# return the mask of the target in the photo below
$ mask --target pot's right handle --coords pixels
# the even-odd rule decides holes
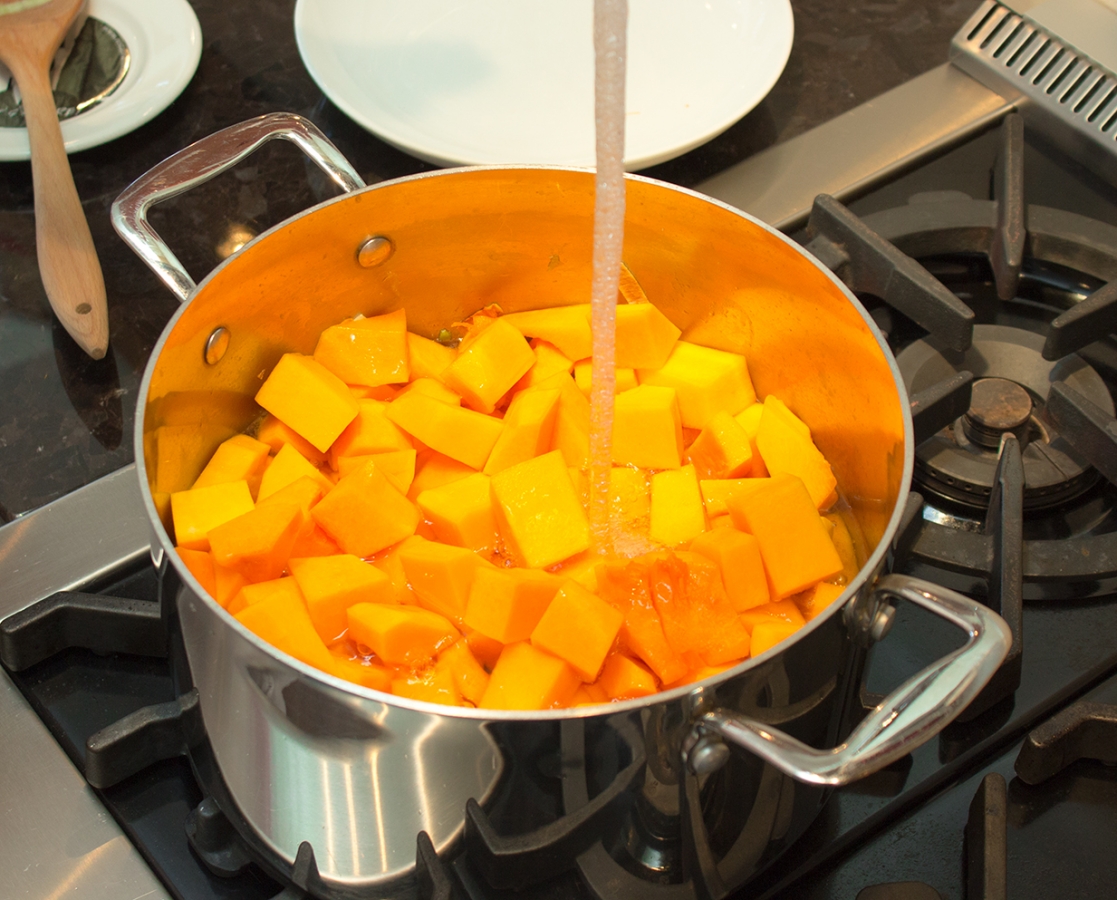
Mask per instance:
[[[884,601],[905,598],[956,624],[970,635],[965,644],[904,682],[863,719],[841,746],[826,750],[815,749],[774,728],[721,708],[700,714],[683,749],[691,769],[701,766],[694,751],[716,735],[747,749],[801,782],[824,785],[844,785],[873,773],[915,749],[951,722],[982,690],[1007,656],[1012,639],[1008,626],[996,613],[956,592],[910,577],[892,574],[879,580],[874,597]]]
[[[271,113],[228,127],[199,140],[158,164],[127,187],[113,203],[111,213],[112,223],[119,235],[183,303],[195,289],[195,283],[178,259],[146,220],[147,210],[154,204],[178,195],[213,178],[241,161],[271,139],[285,139],[295,144],[345,191],[350,192],[363,188],[365,183],[345,158],[317,127],[303,117],[290,113]]]

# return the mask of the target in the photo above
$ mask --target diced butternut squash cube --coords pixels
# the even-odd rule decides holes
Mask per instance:
[[[487,688],[490,677],[474,655],[466,639],[462,639],[443,651],[439,658],[438,666],[447,668],[451,674],[457,690],[465,699],[474,704],[479,703]]]
[[[496,548],[498,535],[488,475],[477,473],[442,486],[424,492],[417,497],[416,503],[432,526],[438,541],[478,551],[489,551]]]
[[[624,616],[612,606],[575,582],[568,581],[556,594],[531,633],[531,641],[534,646],[568,662],[585,682],[595,681],[624,621]]]
[[[643,666],[625,655],[618,653],[612,655],[606,660],[597,683],[603,689],[610,699],[621,700],[649,696],[658,690],[655,677]]]
[[[693,539],[690,547],[691,551],[702,555],[718,565],[729,601],[738,613],[769,602],[770,597],[766,574],[756,538],[733,528],[716,528]]]
[[[534,364],[535,356],[520,332],[502,319],[498,319],[466,346],[460,347],[456,358],[442,375],[446,385],[460,395],[469,406],[484,413],[492,413],[498,402]]]
[[[206,550],[210,548],[208,534],[212,529],[252,510],[254,506],[247,482],[242,480],[234,482],[172,493],[171,503],[176,542],[180,546],[195,550]]]
[[[333,657],[331,674],[358,685],[375,690],[386,692],[390,690],[392,678],[390,671],[384,667],[366,659],[345,657],[333,652]]]
[[[423,671],[399,675],[392,679],[391,690],[394,695],[420,701],[451,706],[462,705],[462,697],[455,682],[452,670],[447,666],[434,665]]]
[[[216,579],[213,560],[211,553],[205,551],[193,550],[183,547],[176,547],[176,551],[183,563],[207,593],[215,599],[217,598]]]
[[[456,623],[462,622],[471,588],[478,568],[488,564],[472,551],[466,548],[414,537],[400,546],[398,555],[409,582],[422,605]]]
[[[592,380],[592,359],[578,361],[573,368],[573,373],[576,385],[586,398],[591,400]],[[625,391],[633,389],[638,386],[635,370],[630,367],[617,367],[614,373],[614,394],[619,394]]]
[[[312,509],[311,514],[317,523],[344,552],[365,558],[413,534],[421,519],[421,515],[417,507],[395,488],[373,462],[369,463],[344,478]]]
[[[214,563],[215,598],[222,607],[228,609],[231,603],[239,594],[242,589],[248,584],[248,580],[239,571],[221,566]]]
[[[424,491],[440,487],[474,474],[476,470],[460,462],[428,448],[417,456],[415,477],[408,492],[409,498],[413,500]]]
[[[288,576],[279,578],[254,584],[244,584],[238,592],[230,601],[227,608],[231,614],[237,615],[244,609],[269,599],[278,594],[296,598],[305,605],[305,601],[294,579]]]
[[[616,312],[615,364],[619,368],[658,369],[664,366],[681,333],[679,329],[657,308],[650,303],[631,303],[618,305]]]
[[[591,684],[582,683],[575,693],[569,705],[572,707],[603,704],[609,701],[609,697],[599,684],[595,683]]]
[[[750,475],[755,478],[767,477],[769,473],[765,465],[756,443],[756,438],[759,428],[760,419],[763,414],[764,408],[764,403],[753,403],[733,418],[742,426],[749,438],[752,458]]]
[[[391,400],[400,393],[400,387],[393,385],[365,386],[351,384],[347,385],[351,393],[358,401],[370,399],[386,402]]]
[[[464,622],[466,626],[504,644],[527,640],[564,580],[555,575],[531,569],[502,569],[495,567],[479,567],[476,572],[465,610]]]
[[[577,690],[581,682],[578,674],[568,663],[526,642],[505,646],[492,672],[488,686],[479,705],[487,709],[534,710],[551,709],[567,705]]]
[[[299,502],[278,503],[263,502],[248,512],[212,529],[208,534],[214,561],[222,566],[238,570],[252,583],[277,579],[284,573],[290,553],[307,517],[306,509]]]
[[[687,449],[685,458],[695,466],[699,479],[730,479],[745,476],[751,471],[752,451],[747,433],[727,412],[719,411],[709,420],[696,439]]]
[[[296,353],[289,353],[282,356],[256,395],[256,403],[280,419],[319,450],[325,452],[358,413],[358,402],[351,394],[343,381],[311,357]]]
[[[514,387],[517,391],[534,386],[556,374],[570,374],[574,365],[574,361],[565,356],[555,345],[543,340],[535,339],[530,343],[535,357],[535,363]]]
[[[793,623],[780,620],[771,620],[756,624],[752,632],[750,654],[753,658],[758,656],[795,633],[799,627]]]
[[[326,647],[312,624],[305,603],[292,578],[281,579],[284,584],[283,588],[274,589],[266,596],[246,606],[235,615],[238,621],[261,638],[280,650],[311,666],[326,672],[333,672],[333,656]],[[244,590],[261,589],[276,582],[269,582],[259,585],[250,585]]]
[[[581,304],[573,306],[557,307],[503,315],[502,321],[513,326],[525,337],[539,338],[553,344],[570,360],[579,360],[589,357],[592,352],[592,338],[589,304]]]
[[[293,444],[285,444],[264,471],[259,485],[258,498],[261,502],[304,477],[311,479],[324,494],[333,488],[333,484],[308,460],[302,456]]]
[[[414,449],[406,434],[387,416],[388,402],[373,400],[363,400],[358,402],[359,406],[358,414],[337,439],[330,449],[329,456],[333,468],[338,469],[338,459],[348,456],[358,456]]]
[[[518,392],[511,401],[503,421],[504,427],[484,467],[484,473],[490,475],[546,452],[550,449],[561,391],[557,389],[538,389]]]
[[[747,610],[739,615],[740,621],[751,630],[755,628],[757,624],[773,620],[777,620],[793,624],[797,627],[804,625],[806,620],[794,599],[789,598],[784,600],[776,601]]]
[[[639,469],[623,467],[614,467],[610,471],[609,498],[612,520],[621,530],[633,531],[646,533],[649,521],[650,511],[649,485],[645,473]]]
[[[387,416],[403,430],[430,448],[478,470],[483,468],[503,428],[503,421],[475,411],[452,406],[421,394],[412,393],[399,396],[388,405]]]
[[[558,388],[560,393],[550,449],[562,452],[567,465],[582,468],[588,466],[590,418],[590,403],[577,387],[570,375],[559,373],[537,384],[536,388],[543,390]]]
[[[764,488],[730,499],[730,512],[738,528],[754,535],[758,541],[773,599],[782,599],[804,590],[819,581],[833,577],[842,571],[842,562],[830,538],[826,527],[802,481],[793,475],[773,476]]]
[[[406,337],[409,354],[410,371],[412,379],[431,378],[441,381],[444,373],[456,356],[456,350],[429,339],[408,332]]]
[[[375,555],[369,562],[388,576],[397,602],[410,605],[418,605],[419,599],[411,586],[399,555],[399,549],[409,542],[405,541]]]
[[[259,501],[258,505],[284,504],[295,503],[299,505],[308,512],[321,498],[324,494],[323,479],[316,470],[313,476],[302,476],[275,491]],[[330,488],[333,486],[327,482]]]
[[[806,621],[809,621],[827,608],[840,597],[844,590],[844,586],[832,584],[827,582],[821,582],[793,598]]]
[[[258,488],[261,473],[268,461],[270,448],[267,444],[246,435],[240,434],[232,437],[220,444],[192,486],[196,488],[242,480],[247,481],[251,490],[254,486]]]
[[[779,401],[769,402],[775,399],[771,397],[766,400],[757,435],[757,446],[768,470],[773,475],[790,474],[796,476],[804,483],[816,508],[821,508],[835,490],[837,483],[829,463],[808,437],[804,437],[801,431],[789,423],[785,413],[777,412]]]
[[[598,568],[599,595],[622,613],[625,621],[619,635],[619,644],[627,652],[641,659],[665,685],[685,676],[687,666],[666,639],[662,622],[653,602],[650,590],[649,568],[646,561],[602,563]]]
[[[269,445],[273,454],[277,454],[285,444],[292,444],[299,453],[315,466],[321,465],[327,458],[327,453],[318,449],[279,419],[273,415],[269,414],[262,421],[257,430],[256,436],[258,440]]]
[[[706,347],[680,340],[676,342],[665,364],[657,369],[638,369],[639,383],[671,387],[676,390],[683,427],[702,429],[717,411],[723,410],[731,415],[737,414],[755,401],[756,397],[748,371],[745,359],[742,355]]]
[[[707,515],[714,517],[728,514],[730,498],[744,495],[761,488],[769,482],[768,478],[750,478],[736,479],[703,479],[699,481]]]
[[[415,379],[399,391],[397,395],[405,393],[420,393],[453,406],[461,406],[461,396],[437,379],[429,377]]]
[[[474,656],[487,671],[491,672],[497,661],[504,645],[500,642],[485,635],[478,631],[474,630],[468,632],[465,638]]]
[[[492,476],[491,484],[498,527],[509,551],[521,564],[533,568],[546,568],[587,549],[590,544],[589,523],[570,478],[561,452],[554,451],[510,467]]]
[[[290,570],[306,601],[311,620],[322,639],[328,644],[338,639],[348,626],[347,609],[357,603],[397,603],[389,577],[372,565],[348,554],[327,557],[295,558],[290,559]]]
[[[705,530],[705,517],[702,499],[694,465],[687,465],[682,468],[657,472],[651,476],[649,538],[667,547],[674,547],[692,540]]]
[[[387,477],[390,483],[403,494],[407,494],[415,476],[417,453],[414,449],[405,449],[352,457],[344,456],[338,459],[338,472],[341,477],[346,476],[370,461]]]
[[[373,386],[408,382],[410,375],[405,312],[401,309],[382,315],[365,318],[349,319],[322,331],[313,355],[314,359],[347,384]]]
[[[312,518],[308,517],[293,546],[290,554],[292,558],[301,558],[337,555],[341,553],[341,549]]]
[[[588,550],[569,559],[559,566],[553,567],[548,571],[559,576],[564,580],[570,579],[592,592],[596,592],[598,584],[597,579],[597,569],[602,563],[602,557],[590,550]]]
[[[675,391],[669,387],[642,385],[615,397],[612,445],[612,459],[615,464],[628,465],[651,469],[675,469],[680,466],[683,447],[680,415]]]
[[[809,426],[793,413],[785,403],[774,395],[770,395],[763,400],[764,409],[784,419],[786,423],[799,432],[808,440],[813,440]]]
[[[419,607],[376,603],[358,603],[347,609],[349,635],[357,643],[369,648],[381,660],[390,665],[420,666],[430,661],[443,649],[459,639],[460,633],[448,619],[431,611]]]

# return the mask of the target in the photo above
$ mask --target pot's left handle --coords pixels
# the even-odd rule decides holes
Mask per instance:
[[[683,748],[685,761],[693,772],[718,765],[728,756],[724,749],[712,753],[721,739],[748,749],[798,781],[815,784],[840,786],[867,776],[911,752],[946,726],[978,695],[1002,663],[1011,647],[1012,635],[1006,623],[995,612],[954,591],[909,576],[889,575],[877,582],[874,599],[884,602],[902,598],[926,608],[968,632],[966,644],[935,662],[896,688],[857,726],[841,746],[830,749],[816,749],[772,727],[725,709],[707,709],[698,716]]]
[[[161,162],[131,184],[113,203],[111,213],[113,226],[122,238],[182,302],[189,298],[196,284],[178,259],[147,221],[147,211],[152,205],[180,194],[209,180],[238,163],[271,139],[285,139],[295,144],[347,193],[364,188],[364,182],[345,158],[317,127],[303,117],[290,113],[272,113],[231,126],[201,139]]]

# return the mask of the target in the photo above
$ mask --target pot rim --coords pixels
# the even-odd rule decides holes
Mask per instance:
[[[353,196],[422,179],[439,178],[480,171],[543,171],[593,173],[590,167],[525,165],[466,166],[434,170],[382,181],[320,202],[267,229],[214,267],[199,283],[166,324],[149,357],[139,389],[133,443],[136,472],[140,482],[142,501],[155,535],[183,583],[200,600],[211,605],[221,620],[255,647],[285,664],[303,677],[358,698],[424,713],[484,721],[552,721],[629,713],[715,687],[778,656],[786,649],[782,641],[761,654],[704,679],[642,698],[554,710],[508,710],[451,706],[416,700],[364,687],[317,669],[293,657],[256,635],[213,599],[181,561],[155,507],[148,481],[144,451],[144,422],[150,384],[163,347],[189,305],[228,264],[273,233],[332,204],[343,202]],[[637,181],[693,197],[741,217],[794,249],[834,284],[861,317],[883,353],[896,387],[903,425],[904,462],[899,491],[891,517],[875,549],[835,602],[791,636],[793,643],[801,640],[843,609],[880,570],[903,514],[914,467],[914,432],[908,394],[894,356],[873,318],[848,287],[801,245],[768,224],[731,205],[694,190],[649,177],[626,173],[625,181]]]

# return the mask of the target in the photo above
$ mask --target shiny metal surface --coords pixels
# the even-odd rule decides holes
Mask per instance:
[[[877,581],[877,593],[887,599],[904,599],[920,605],[967,631],[969,638],[962,647],[913,676],[890,694],[856,727],[842,746],[820,751],[763,724],[718,709],[704,713],[695,725],[699,733],[711,731],[748,749],[800,782],[838,786],[855,781],[884,767],[910,752],[912,735],[937,733],[954,719],[977,696],[1003,662],[1013,641],[1008,625],[990,609],[958,593],[905,576],[889,575]]]
[[[4,822],[0,844],[0,894],[7,900],[40,900],[76,896],[84,900],[156,900],[170,897],[9,678],[0,670],[0,816]],[[77,589],[147,554],[150,531],[132,465],[0,528],[0,619],[58,590]]]
[[[739,208],[774,227],[789,232],[805,225],[814,199],[819,193],[827,193],[844,202],[856,198],[870,187],[960,143],[996,123],[1014,107],[1013,103],[950,64],[944,64],[810,131],[755,155],[696,186],[700,191]]]
[[[998,0],[985,0],[951,42],[951,62],[999,94],[1016,99],[1027,121],[1075,159],[1111,178],[1117,174],[1117,56],[1117,11],[1092,0],[1062,0],[1040,4],[1024,16]]]

